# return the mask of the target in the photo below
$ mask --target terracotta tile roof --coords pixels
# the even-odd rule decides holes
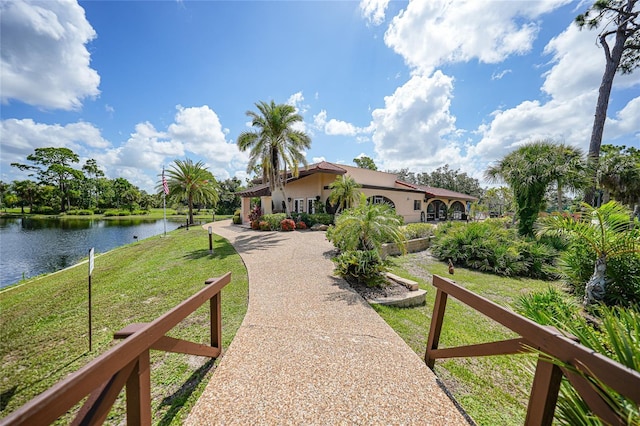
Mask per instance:
[[[428,195],[432,197],[444,198],[455,199],[461,199],[471,201],[475,201],[479,200],[475,197],[465,194],[445,189],[422,185],[414,184],[402,181],[396,181],[397,184],[424,191]]]

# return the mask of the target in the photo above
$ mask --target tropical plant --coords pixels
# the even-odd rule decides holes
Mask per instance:
[[[386,264],[381,257],[377,250],[349,250],[341,253],[332,259],[336,266],[335,273],[343,278],[365,284],[370,287],[379,286],[384,283],[383,274],[387,269]]]
[[[557,256],[557,250],[547,242],[521,238],[514,229],[506,227],[506,220],[489,219],[482,222],[476,222],[470,223],[452,222],[438,226],[436,232],[435,237],[431,244],[431,252],[439,259],[445,261],[452,261],[456,265],[504,276],[523,276],[535,278],[556,278],[557,270],[554,264]]]
[[[488,179],[494,181],[502,180],[509,184],[513,191],[517,208],[516,212],[519,234],[532,236],[534,231],[534,224],[545,203],[545,193],[549,185],[554,182],[561,182],[566,185],[572,183],[572,178],[577,178],[579,173],[569,173],[566,164],[566,158],[577,159],[581,154],[577,149],[556,144],[549,141],[536,141],[523,146],[507,155],[500,161],[486,170],[485,174]],[[560,151],[565,152],[561,158],[556,157]]]
[[[583,14],[578,15],[575,20],[578,27],[592,29],[597,28],[604,23],[602,31],[598,34],[597,39],[603,49],[606,61],[605,68],[599,89],[588,155],[590,163],[595,166],[598,162],[609,100],[615,75],[619,71],[623,74],[629,74],[640,65],[640,23],[638,16],[637,0],[596,0],[592,6]],[[585,202],[593,204],[593,188],[585,193]],[[592,173],[592,186],[595,182],[596,172],[597,167],[591,167]],[[610,48],[609,41],[613,37],[614,46]]]
[[[615,201],[611,201],[596,209],[586,203],[582,204],[583,210],[579,219],[570,216],[552,215],[542,219],[538,233],[542,235],[546,234],[570,237],[571,242],[587,244],[595,254],[595,259],[590,259],[594,263],[592,275],[585,285],[583,304],[587,306],[596,301],[604,299],[607,291],[606,287],[607,277],[607,265],[611,258],[615,258],[623,256],[636,256],[640,251],[640,225],[638,220],[632,220],[628,209]]]
[[[516,306],[517,311],[543,325],[551,325],[577,338],[582,345],[636,371],[640,371],[640,315],[637,307],[628,309],[619,307],[611,308],[601,305],[595,310],[600,322],[596,325],[587,321],[581,313],[578,305],[555,290],[551,289],[546,292],[534,294],[521,298]],[[591,376],[589,372],[555,358],[550,358],[549,361],[586,379],[602,399],[612,410],[617,420],[616,424],[635,425],[640,424],[640,409],[634,401],[617,393],[604,384],[596,377]],[[609,424],[596,416],[573,386],[564,378],[558,396],[555,414],[556,422],[561,425],[574,426],[591,426]]]
[[[336,205],[336,213],[352,207],[358,199],[360,191],[357,189],[362,187],[357,183],[353,177],[344,175],[340,175],[329,185],[329,189],[331,189],[329,200],[332,204]]]
[[[193,208],[195,203],[210,203],[215,205],[219,199],[218,192],[218,185],[214,176],[205,167],[202,161],[195,163],[190,159],[184,160],[175,160],[166,172],[169,191],[168,197],[174,201],[186,201],[188,208],[189,223],[193,225]],[[162,182],[160,182],[157,188],[158,192],[163,190]]]
[[[335,226],[330,234],[330,239],[336,247],[342,251],[361,250],[380,250],[382,243],[392,242],[404,247],[405,239],[401,230],[402,220],[389,205],[368,203],[365,195],[361,193],[357,206],[346,210],[336,217]]]
[[[303,121],[302,115],[296,113],[293,105],[269,103],[261,101],[255,104],[259,112],[247,111],[246,114],[252,119],[251,123],[255,130],[242,132],[237,139],[237,145],[241,151],[250,150],[247,172],[255,170],[258,165],[262,170],[263,182],[267,183],[272,194],[276,189],[281,192],[282,200],[286,200],[285,185],[289,170],[294,178],[299,175],[299,163],[307,165],[303,150],[311,148],[311,139],[305,132],[294,128],[296,124]],[[288,213],[288,207],[285,202],[285,213]]]

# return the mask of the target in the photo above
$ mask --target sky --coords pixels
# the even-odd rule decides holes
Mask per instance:
[[[246,112],[255,110],[260,101],[292,104],[304,120],[298,127],[310,136],[313,144],[305,154],[309,164],[324,160],[349,165],[362,154],[371,157],[381,171],[406,169],[428,173],[446,164],[478,179],[485,187],[484,171],[491,164],[525,143],[546,138],[588,150],[597,94],[605,64],[604,52],[596,43],[598,31],[580,30],[573,22],[592,2],[557,0],[500,0],[222,1],[30,1],[0,0],[0,180],[7,182],[28,177],[10,163],[26,163],[26,157],[40,147],[68,147],[80,156],[79,169],[87,159],[95,159],[108,178],[124,177],[147,192],[155,192],[162,169],[177,159],[201,160],[217,179],[246,178],[247,153],[238,151],[236,140],[241,131],[252,130]],[[640,147],[640,69],[632,74],[615,76],[602,143]]]

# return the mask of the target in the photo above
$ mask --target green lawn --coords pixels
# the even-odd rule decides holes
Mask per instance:
[[[523,425],[532,378],[532,355],[517,355],[441,360],[436,361],[435,372],[470,416],[480,425]],[[391,272],[419,282],[420,287],[427,290],[427,301],[425,306],[412,308],[396,308],[377,305],[372,306],[410,346],[420,357],[424,357],[435,297],[435,289],[431,284],[431,274],[449,277],[447,265],[426,256],[422,253],[393,258],[394,266]],[[454,299],[449,297],[439,347],[446,347],[500,340],[516,337],[511,331]],[[462,286],[503,306],[512,306],[519,296],[532,291],[545,289],[550,285],[560,287],[560,283],[529,279],[501,277],[456,267],[453,279]]]
[[[218,236],[214,236],[214,256],[208,253],[208,233],[197,226],[189,230],[176,230],[165,237],[157,236],[97,256],[92,280],[93,318],[93,352],[88,352],[87,287],[87,264],[28,281],[0,292],[0,356],[2,360],[2,399],[0,415],[5,416],[70,373],[84,365],[114,344],[112,333],[131,323],[152,321],[202,288],[206,279],[232,272],[232,281],[222,292],[223,346],[228,346],[241,323],[247,309],[248,281],[244,265],[232,246]],[[154,424],[180,424],[198,398],[212,373],[214,364],[207,358],[152,351],[152,408]],[[208,344],[208,304],[206,304],[171,331],[171,336]],[[109,423],[121,423],[124,418],[124,399],[122,394],[108,418]]]

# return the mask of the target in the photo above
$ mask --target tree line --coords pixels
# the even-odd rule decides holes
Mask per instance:
[[[16,180],[9,183],[0,181],[0,208],[20,207],[23,214],[28,207],[30,213],[42,213],[47,214],[68,212],[72,210],[82,210],[86,213],[101,213],[110,209],[127,210],[131,212],[163,207],[162,192],[149,193],[139,188],[123,177],[107,178],[95,159],[89,159],[80,167],[79,156],[69,148],[46,147],[35,149],[33,153],[26,157],[27,163],[12,163],[12,166],[27,172],[30,179]],[[240,198],[234,193],[242,187],[242,182],[236,177],[217,182],[212,175],[210,181],[216,185],[216,197],[214,203],[207,203],[197,197],[191,206],[199,208],[215,208],[216,214],[233,214],[236,209],[240,207]],[[169,207],[176,209],[189,204],[189,200],[176,184],[167,198]]]

